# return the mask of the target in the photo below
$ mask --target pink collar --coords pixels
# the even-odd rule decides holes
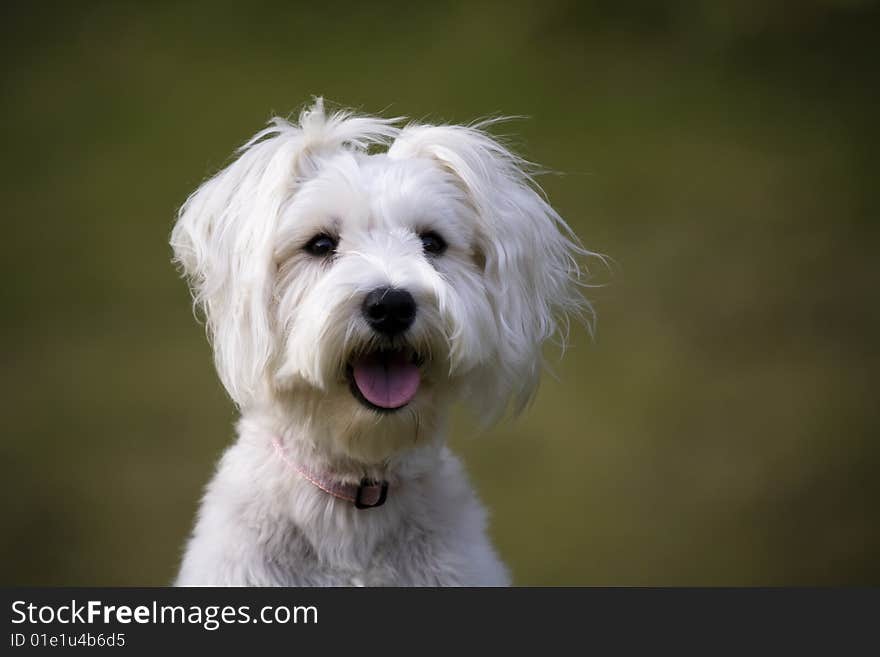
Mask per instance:
[[[388,488],[388,481],[375,481],[364,478],[357,484],[335,480],[329,476],[308,470],[290,460],[284,452],[279,439],[273,438],[273,444],[275,449],[282,461],[319,489],[337,498],[353,503],[357,509],[367,509],[382,506],[386,500]]]

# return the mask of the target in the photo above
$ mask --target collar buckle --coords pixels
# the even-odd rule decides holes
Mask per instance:
[[[383,505],[386,501],[388,488],[388,481],[386,480],[379,482],[364,478],[360,482],[357,488],[354,501],[354,506],[358,509],[364,509],[375,508]]]

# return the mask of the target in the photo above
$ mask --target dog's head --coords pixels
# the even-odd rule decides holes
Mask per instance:
[[[278,118],[243,147],[237,160],[204,184],[184,204],[171,237],[175,255],[191,282],[197,303],[203,307],[220,377],[233,400],[242,408],[298,408],[310,424],[310,436],[323,435],[350,456],[374,460],[434,432],[449,402],[459,397],[473,401],[484,417],[499,417],[507,407],[521,408],[535,391],[542,363],[542,343],[572,316],[582,317],[588,308],[580,293],[578,258],[588,254],[534,186],[523,162],[478,127],[417,125],[397,128],[397,121],[355,116],[344,112],[326,115],[320,100],[293,124]]]

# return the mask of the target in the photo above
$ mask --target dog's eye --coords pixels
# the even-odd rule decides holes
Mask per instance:
[[[428,231],[420,235],[424,252],[433,255],[440,255],[446,250],[447,244],[443,238],[433,231]]]
[[[311,255],[318,257],[325,257],[334,253],[337,246],[337,240],[329,235],[323,233],[315,236],[305,245],[304,250]]]

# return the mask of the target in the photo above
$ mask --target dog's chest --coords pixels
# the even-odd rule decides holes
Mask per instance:
[[[460,561],[453,534],[435,526],[428,526],[416,519],[409,518],[389,526],[379,523],[374,526],[360,522],[354,527],[323,527],[321,531],[305,532],[302,527],[293,528],[289,548],[286,572],[280,574],[286,585],[341,586],[432,586],[455,583],[461,576],[452,565]],[[379,513],[379,509],[365,512]]]
[[[436,586],[456,580],[455,574],[442,564],[452,561],[426,539],[406,543],[389,541],[378,544],[369,556],[361,562],[346,559],[335,562],[326,562],[313,561],[314,576],[325,585],[348,586]]]

